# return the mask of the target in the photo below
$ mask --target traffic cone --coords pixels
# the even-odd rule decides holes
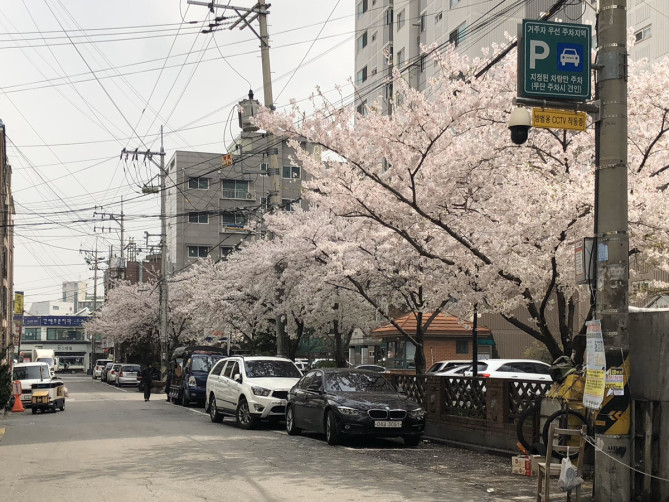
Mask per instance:
[[[20,395],[15,395],[15,399],[13,407],[11,411],[14,412],[25,412],[25,409],[22,403]]]

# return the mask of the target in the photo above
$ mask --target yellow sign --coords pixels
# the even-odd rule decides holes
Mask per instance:
[[[14,314],[21,315],[23,314],[24,310],[24,296],[22,292],[16,292],[14,298]]]
[[[532,123],[532,127],[551,128],[557,128],[571,130],[585,131],[587,123],[586,117],[586,113],[582,112],[563,110],[547,109],[533,108]]]
[[[233,158],[232,154],[226,154],[222,156],[222,166],[225,167],[232,166],[233,164]]]

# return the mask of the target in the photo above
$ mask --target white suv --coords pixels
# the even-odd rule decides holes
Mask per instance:
[[[27,363],[18,363],[13,365],[12,372],[12,381],[20,381],[22,390],[21,399],[23,405],[27,407],[31,405],[32,395],[32,384],[46,382],[50,382],[54,376],[52,371],[47,363],[43,362],[29,362]]]
[[[205,407],[213,422],[221,422],[224,415],[235,416],[238,426],[245,429],[254,429],[260,419],[284,417],[287,393],[302,376],[300,371],[292,361],[286,358],[254,356],[250,357],[232,356],[221,360],[213,367],[208,376],[206,384]]]

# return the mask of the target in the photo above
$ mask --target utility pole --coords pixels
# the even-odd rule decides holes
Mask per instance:
[[[596,97],[601,100],[601,120],[596,123],[595,228],[597,267],[595,316],[601,323],[606,360],[606,370],[615,369],[624,375],[624,395],[606,396],[595,418],[595,493],[597,502],[629,502],[631,495],[631,451],[630,418],[631,402],[629,386],[629,338],[628,325],[629,285],[629,257],[627,159],[627,8],[627,0],[599,0],[597,19],[597,63],[602,66],[597,78]]]
[[[133,160],[137,160],[140,154],[159,168],[160,174],[160,187],[150,186],[143,187],[142,192],[147,194],[160,192],[161,202],[161,233],[160,237],[161,261],[161,271],[159,283],[159,305],[160,321],[159,336],[161,371],[161,377],[165,372],[167,364],[168,336],[168,308],[167,255],[166,192],[166,180],[167,174],[165,168],[165,153],[163,139],[163,128],[161,125],[161,144],[159,152],[143,151],[133,150],[135,151],[122,150],[121,157],[126,156],[126,161],[131,155]],[[160,155],[160,162],[156,163],[152,156]]]
[[[237,17],[229,26],[230,31],[241,24],[240,30],[248,27],[260,40],[264,100],[264,106],[274,112],[269,46],[269,37],[267,24],[268,6],[264,0],[258,0],[253,9],[193,0],[188,0],[188,4],[208,7],[212,13],[217,8],[234,11]],[[272,211],[277,211],[281,205],[282,198],[281,177],[278,161],[278,149],[275,145],[275,139],[273,133],[267,132],[265,136],[265,143],[268,149],[268,175],[270,179],[270,191],[269,204]],[[275,320],[277,343],[277,355],[287,357],[289,352],[288,338],[285,330],[286,322],[286,316],[277,312]],[[215,23],[211,24],[209,29],[203,32],[210,33],[223,21],[232,19],[232,17],[220,16],[215,18]],[[259,33],[257,33],[251,23],[257,19],[259,23]],[[275,268],[277,272],[277,279],[281,278],[278,270],[282,267],[278,263]],[[277,288],[277,297],[283,293]]]
[[[85,260],[88,265],[93,268],[94,274],[93,303],[93,313],[97,312],[97,290],[98,264],[105,259],[102,257],[98,257],[98,251],[97,238],[96,241],[96,245],[94,250],[87,250],[81,249],[80,252],[85,254]],[[89,369],[92,375],[94,365],[95,351],[95,338],[96,336],[93,332],[91,340],[91,354],[89,362]]]

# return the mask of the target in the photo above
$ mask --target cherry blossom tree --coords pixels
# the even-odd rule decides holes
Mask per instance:
[[[421,275],[421,287],[442,293],[437,305],[451,297],[456,300],[448,309],[465,317],[475,303],[481,311],[495,312],[546,346],[554,358],[571,351],[573,338],[581,326],[573,321],[580,288],[574,282],[573,243],[593,233],[594,135],[591,128],[584,133],[534,129],[526,145],[511,145],[506,125],[515,91],[515,57],[509,56],[478,79],[473,77],[483,61],[469,59],[450,50],[434,55],[441,72],[422,93],[409,87],[398,73],[393,80],[396,98],[393,116],[382,116],[372,104],[362,116],[350,107],[340,107],[316,95],[314,115],[306,116],[296,103],[288,113],[262,113],[259,124],[276,134],[307,140],[338,156],[336,161],[298,150],[297,156],[315,180],[305,184],[307,199],[329,207],[333,214],[344,218],[368,220],[394,233],[424,261],[421,266],[434,262],[439,273]],[[630,72],[630,180],[630,247],[655,267],[667,268],[666,204],[664,194],[668,182],[666,125],[667,109],[662,96],[668,80],[666,61],[654,66],[652,79],[641,70]],[[559,318],[556,326],[551,325],[547,317],[552,309]],[[406,246],[396,246],[398,252],[406,252]],[[520,308],[524,316],[513,315]]]

